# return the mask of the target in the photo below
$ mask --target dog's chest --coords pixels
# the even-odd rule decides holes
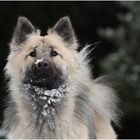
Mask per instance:
[[[31,124],[31,125],[26,126],[26,124],[22,124],[25,122],[20,122],[18,126],[13,130],[12,129],[11,133],[10,137],[12,138],[33,139],[66,139],[76,139],[83,138],[87,139],[89,135],[88,134],[88,130],[86,126],[82,123],[76,120],[72,120],[71,122],[71,118],[64,118],[63,120],[61,119],[57,120],[56,124],[54,129],[50,129],[47,125],[42,126],[44,127],[39,126],[33,127],[35,126]]]

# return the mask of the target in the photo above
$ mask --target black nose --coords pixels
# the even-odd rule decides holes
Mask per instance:
[[[38,69],[42,70],[43,69],[48,69],[48,63],[43,61],[38,63],[36,64],[38,65],[36,65]]]

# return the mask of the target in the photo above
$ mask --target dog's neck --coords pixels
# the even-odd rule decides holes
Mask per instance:
[[[31,103],[32,114],[35,119],[39,125],[40,124],[43,125],[43,123],[47,122],[48,126],[50,129],[54,129],[55,127],[55,120],[54,122],[57,107],[60,105],[63,100],[63,99],[68,91],[68,89],[66,85],[62,85],[60,86],[56,89],[47,90],[47,89],[41,87],[33,86],[29,84],[23,84],[21,91],[26,100],[30,102],[28,103]]]

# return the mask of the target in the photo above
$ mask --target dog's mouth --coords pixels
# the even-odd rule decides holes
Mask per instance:
[[[40,75],[40,76],[35,78],[33,77],[28,76],[24,81],[24,84],[30,84],[30,85],[42,88],[49,90],[56,89],[61,85],[64,83],[64,79],[63,79],[59,77],[50,78],[50,75],[45,75],[44,74]]]

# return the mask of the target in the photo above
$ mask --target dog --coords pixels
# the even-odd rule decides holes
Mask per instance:
[[[25,17],[19,17],[17,23],[10,45],[10,53],[7,59],[7,63],[5,67],[5,75],[10,79],[8,84],[10,95],[10,100],[4,114],[5,120],[3,125],[4,129],[8,130],[8,138],[33,139],[70,139],[99,139],[101,138],[116,139],[117,135],[114,130],[111,124],[113,122],[118,124],[118,98],[114,93],[113,88],[108,85],[105,77],[100,77],[96,79],[93,78],[90,69],[88,56],[90,44],[79,51],[77,51],[79,44],[69,17],[66,16],[59,19],[59,20],[53,27],[48,30],[47,35],[43,36],[40,35],[40,30],[35,28],[33,24]]]

